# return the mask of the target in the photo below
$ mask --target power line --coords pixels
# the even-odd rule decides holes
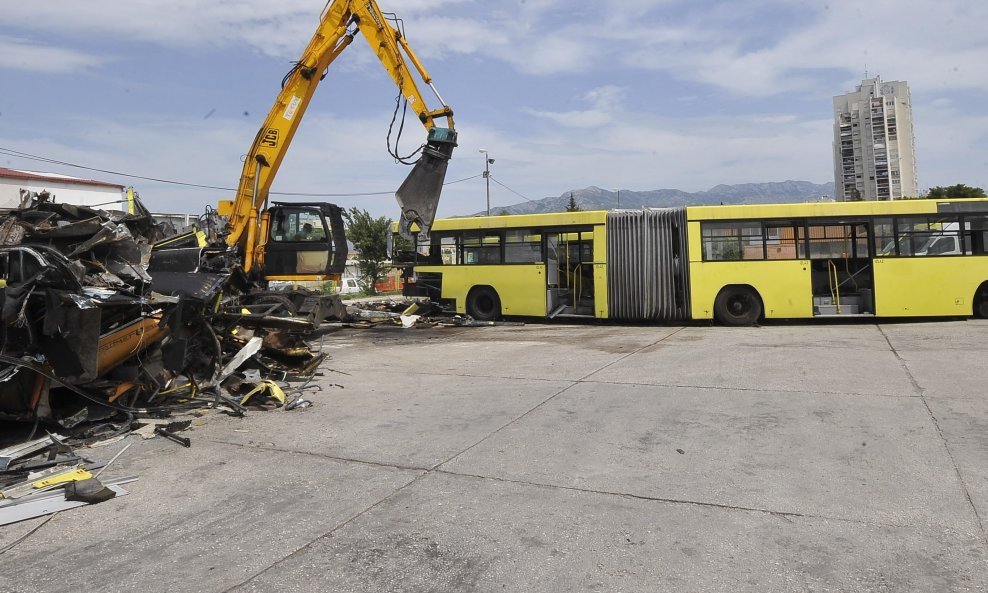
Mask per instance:
[[[535,201],[518,192],[502,183],[492,176],[489,178],[499,185],[503,187],[509,191],[530,202],[535,202]]]
[[[11,149],[0,147],[0,154],[75,168],[85,170],[114,175],[122,177],[195,188],[234,192],[236,188],[223,187],[191,183],[126,173],[86,166],[41,156],[22,152]],[[355,197],[385,195],[393,195],[395,190],[379,192],[326,193],[298,192],[269,192],[270,195],[303,197]],[[446,182],[442,185],[449,185],[483,176],[482,173],[452,181]]]
[[[217,190],[222,191],[236,191],[235,189],[215,186],[196,184],[138,175],[130,174],[114,171],[85,166],[22,152],[0,147],[0,154],[32,160],[92,171],[115,175],[123,177],[183,186]]]

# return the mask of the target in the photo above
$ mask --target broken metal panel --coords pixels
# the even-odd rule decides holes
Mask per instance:
[[[95,301],[87,297],[65,291],[51,289],[45,292],[46,310],[42,327],[42,334],[39,338],[40,351],[43,353],[57,375],[68,380],[79,381],[90,381],[99,376],[97,345],[100,337],[101,310]]]
[[[203,248],[198,246],[173,248],[161,250],[156,249],[151,252],[149,263],[149,269],[153,271],[153,275],[157,276],[159,273],[166,272],[194,273],[199,271],[203,255]]]
[[[0,526],[6,525],[87,505],[92,503],[76,500],[66,500],[64,492],[55,492],[42,497],[34,498],[16,504],[0,505]],[[116,496],[125,496],[129,492],[119,485],[122,481],[115,483],[109,483],[105,486],[113,491]]]
[[[210,300],[223,289],[228,279],[226,275],[221,274],[174,272],[159,271],[154,273],[151,285],[152,291],[165,295],[182,295],[204,301]]]
[[[0,471],[6,471],[10,466],[12,462],[23,457],[27,457],[50,447],[56,443],[55,438],[62,438],[57,435],[47,435],[47,436],[1,449],[0,450]]]
[[[9,217],[0,222],[0,245],[17,245],[21,243],[26,235],[26,229],[15,218]]]
[[[98,344],[98,361],[97,376],[101,376],[111,369],[155,343],[161,340],[167,335],[169,327],[162,323],[162,312],[156,312],[143,319],[137,319],[126,325],[100,336]]]

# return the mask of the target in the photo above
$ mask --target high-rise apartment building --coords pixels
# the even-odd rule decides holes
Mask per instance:
[[[888,200],[917,195],[917,181],[910,91],[906,81],[885,82],[877,76],[863,81],[854,92],[834,97],[835,124],[834,135],[835,198],[839,201],[872,200]]]

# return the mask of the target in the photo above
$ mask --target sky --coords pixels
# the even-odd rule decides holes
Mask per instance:
[[[484,149],[491,159],[491,209],[590,186],[639,191],[670,188],[699,192],[720,184],[802,180],[818,183],[833,181],[833,97],[853,90],[866,75],[908,82],[911,90],[920,188],[961,183],[988,188],[988,3],[983,0],[813,0],[379,0],[380,7],[401,17],[406,36],[454,113],[460,143],[451,160],[438,215],[456,216],[485,210]],[[129,0],[16,2],[5,1],[0,28],[0,166],[66,174],[135,186],[153,212],[199,212],[234,193],[128,177],[119,174],[233,189],[240,179],[242,160],[277,95],[283,77],[314,34],[324,3],[317,0]],[[409,171],[389,156],[385,140],[395,106],[396,88],[360,34],[320,83],[271,191],[322,195],[313,199],[366,209],[376,216],[399,216],[393,193]],[[425,140],[425,129],[409,117],[400,150],[411,151]],[[74,168],[70,164],[111,171],[106,173]]]

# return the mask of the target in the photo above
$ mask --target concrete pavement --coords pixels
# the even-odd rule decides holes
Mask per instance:
[[[242,420],[211,413],[191,434],[191,450],[160,439],[136,442],[114,466],[112,475],[140,475],[128,496],[58,515],[0,558],[0,591],[546,591],[759,591],[986,591],[988,580],[988,323],[979,320],[900,324],[799,324],[751,328],[558,325],[476,328],[343,330],[323,338],[329,355],[311,409],[254,413]],[[0,548],[41,524],[39,519],[0,528]]]

